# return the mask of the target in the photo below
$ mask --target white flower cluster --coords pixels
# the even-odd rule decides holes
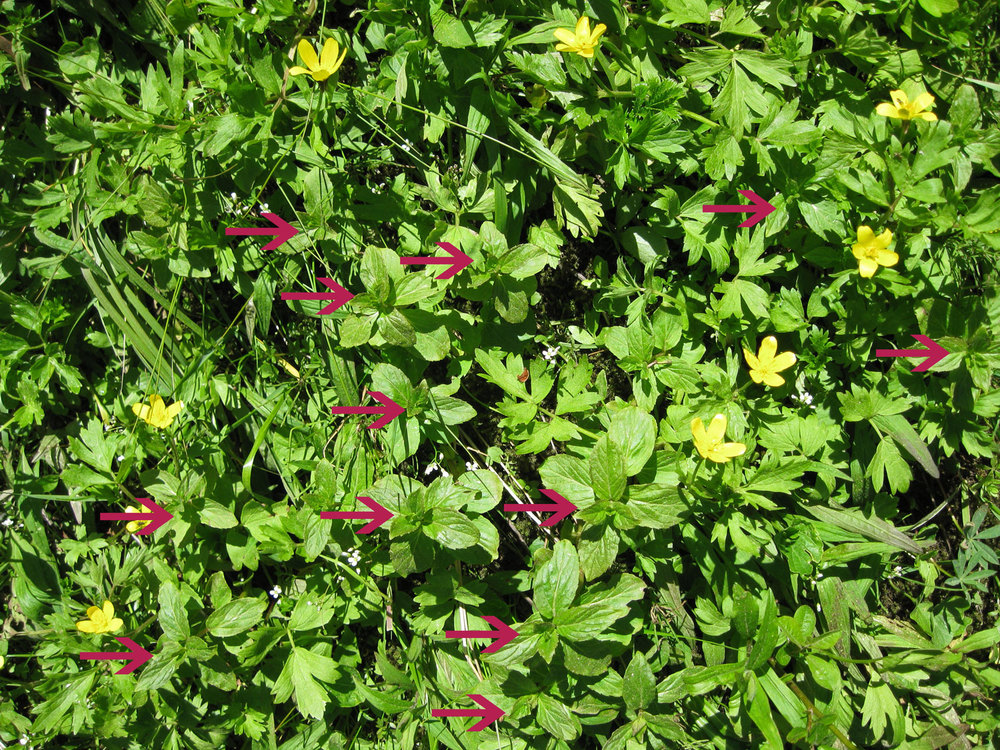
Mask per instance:
[[[360,574],[360,551],[355,548],[350,548],[346,551],[341,553],[341,556],[348,558],[347,562],[355,571],[355,572]]]
[[[475,470],[479,468],[475,462],[471,461],[468,461],[464,464],[466,465],[466,469],[467,471],[471,471]]]
[[[438,454],[437,461],[431,463],[425,468],[424,472],[425,476],[429,475],[435,471],[439,471],[443,477],[447,477],[451,475],[448,472],[442,468],[440,466],[437,462],[443,459],[443,452],[442,454]]]
[[[280,597],[282,593],[281,586],[276,585],[269,591],[269,595],[276,600],[276,603],[280,603]]]
[[[799,390],[798,394],[791,394],[792,400],[797,401],[803,405],[807,406],[814,411],[816,407],[813,403],[813,398],[812,394],[804,390]]]
[[[554,361],[559,351],[557,347],[548,347],[542,352],[542,356],[546,361],[550,362]]]

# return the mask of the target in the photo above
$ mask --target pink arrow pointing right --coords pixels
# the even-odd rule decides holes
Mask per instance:
[[[483,654],[496,652],[516,638],[520,634],[495,616],[484,616],[483,618],[497,630],[476,631],[472,630],[445,631],[446,638],[472,639],[495,639],[494,643],[482,651]]]
[[[504,716],[505,712],[483,696],[469,693],[470,698],[482,707],[481,709],[432,709],[431,713],[433,717],[480,717],[480,720],[466,731],[481,731],[491,724]]]
[[[324,519],[346,519],[350,520],[359,519],[370,519],[369,523],[357,531],[358,534],[369,534],[394,517],[393,513],[376,501],[369,497],[357,496],[357,500],[361,502],[371,510],[367,511],[325,511],[320,513],[320,517]]]
[[[913,337],[930,348],[925,350],[919,349],[879,349],[875,351],[876,357],[925,357],[925,361],[913,368],[911,372],[922,372],[928,370],[939,362],[950,353],[945,348],[925,335],[914,334]]]
[[[128,648],[129,652],[81,652],[78,657],[82,660],[127,660],[130,662],[114,673],[120,675],[129,674],[154,656],[130,638],[115,636],[117,640]]]
[[[355,297],[352,293],[329,278],[319,276],[318,280],[332,290],[332,292],[293,292],[281,293],[281,300],[332,300],[330,304],[322,308],[318,314],[323,315],[331,313],[339,308]]]
[[[263,246],[262,250],[273,250],[296,235],[299,231],[276,214],[265,212],[261,215],[270,220],[274,226],[270,228],[260,228],[242,227],[228,228],[224,231],[227,236],[234,236],[275,235],[273,240]]]
[[[149,535],[153,533],[162,525],[173,519],[173,515],[157,504],[149,498],[135,498],[151,512],[147,513],[101,513],[99,519],[103,521],[137,521],[144,520],[152,522],[143,528],[137,531],[137,535]]]
[[[405,413],[405,409],[383,393],[369,390],[368,394],[380,402],[383,406],[375,407],[331,407],[332,414],[379,414],[384,415],[369,425],[367,429],[378,429],[385,426],[399,416]]]
[[[400,263],[406,265],[420,264],[437,265],[449,265],[448,269],[434,278],[443,280],[453,277],[472,263],[473,259],[455,246],[448,242],[437,242],[436,244],[447,252],[449,257],[400,257]]]
[[[504,504],[504,512],[532,511],[537,512],[553,512],[552,516],[539,525],[544,526],[554,526],[571,513],[577,510],[577,506],[569,501],[559,493],[552,490],[544,489],[539,491],[553,501],[555,504],[513,503]]]
[[[751,190],[738,190],[738,192],[751,201],[753,205],[721,205],[709,204],[703,205],[703,212],[721,212],[725,213],[738,212],[748,212],[753,214],[737,226],[742,227],[750,227],[761,221],[777,208]]]

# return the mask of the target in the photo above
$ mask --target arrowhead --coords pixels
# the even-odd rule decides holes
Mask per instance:
[[[357,499],[370,509],[374,514],[373,519],[363,527],[356,532],[359,534],[366,534],[370,533],[378,528],[387,521],[394,517],[393,513],[371,498],[358,496]]]
[[[447,242],[437,242],[436,244],[447,252],[452,257],[452,262],[447,270],[435,277],[440,280],[451,278],[471,264],[474,260],[452,244]]]
[[[139,535],[148,535],[152,534],[163,525],[173,519],[174,516],[149,498],[135,498],[140,502],[153,514],[153,518],[149,524],[136,532]]]
[[[400,406],[390,398],[381,392],[369,391],[367,393],[381,403],[385,408],[384,415],[368,426],[368,429],[378,429],[385,426],[401,415],[405,413],[405,409]]]
[[[542,526],[554,526],[570,514],[577,510],[577,506],[569,501],[559,493],[551,490],[543,489],[539,491],[556,504],[555,512],[545,521],[540,524]]]
[[[748,190],[739,190],[738,192],[751,201],[756,210],[746,219],[737,226],[742,227],[749,227],[753,226],[764,219],[771,213],[776,210],[775,206],[752,191]]]
[[[484,616],[483,619],[496,629],[498,634],[494,643],[482,651],[483,654],[496,652],[509,643],[520,634],[495,616]]]
[[[474,694],[470,694],[467,696],[481,706],[484,711],[483,717],[466,731],[481,731],[491,724],[504,716],[505,712],[483,696]]]
[[[132,639],[125,637],[114,637],[121,643],[129,649],[130,654],[130,658],[129,662],[115,673],[121,675],[129,674],[152,658],[153,654],[140,646]]]
[[[282,244],[296,235],[300,231],[274,213],[263,213],[262,215],[273,223],[277,231],[275,237],[261,249],[266,250],[273,250],[277,248]]]
[[[329,314],[336,310],[354,298],[354,295],[346,289],[338,284],[330,278],[321,277],[317,279],[332,290],[335,296],[332,302],[324,307],[319,312],[320,315]]]
[[[928,347],[927,357],[923,362],[912,369],[912,372],[922,372],[928,370],[939,362],[950,353],[942,346],[925,335],[921,335],[917,334],[912,336],[917,340]]]

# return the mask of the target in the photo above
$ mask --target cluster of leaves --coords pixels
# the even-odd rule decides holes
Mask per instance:
[[[0,0],[0,215],[0,455],[5,486],[0,494],[0,745],[131,748],[495,747],[556,748],[972,746],[1000,737],[996,497],[1000,218],[1000,94],[995,7],[959,11],[957,0],[583,3],[388,0],[363,6],[285,0],[127,3]],[[116,640],[76,628],[88,607],[105,601],[154,658],[131,676],[77,654],[118,648]],[[176,516],[154,537],[136,537],[97,518],[148,495]],[[771,334],[798,357],[779,387],[753,382],[742,355]],[[564,494],[579,510],[553,529],[501,512],[504,502],[532,502],[542,487]],[[275,212],[302,230],[275,251],[223,234],[222,227],[255,224],[261,211]],[[691,422],[719,414],[743,454],[708,464],[693,448]],[[347,53],[333,76],[290,75],[299,41],[332,39]],[[863,225],[890,234],[899,262],[863,278],[851,248]],[[330,416],[330,407],[360,405],[367,389],[391,396],[407,413],[376,432],[359,419]],[[453,242],[474,264],[449,281],[401,265],[400,257],[434,254],[434,242]],[[906,348],[919,331],[951,352],[928,374],[874,355],[877,348]],[[356,509],[356,496],[372,497],[395,517],[366,538],[319,512]],[[751,230],[701,206],[736,202],[739,189],[756,191],[777,209]],[[444,636],[447,629],[488,630],[484,615],[512,624],[520,636],[494,654]],[[467,695],[484,695],[507,713],[486,732],[465,733],[472,720],[431,717],[432,708],[471,708]],[[319,290],[328,277],[356,293],[337,313],[316,317],[320,303],[281,302],[280,292]],[[591,56],[556,50],[555,29],[574,29],[581,14],[607,25]],[[895,91],[933,94],[935,119],[898,120],[875,111]],[[166,427],[137,420],[132,406],[155,394],[185,405]]]

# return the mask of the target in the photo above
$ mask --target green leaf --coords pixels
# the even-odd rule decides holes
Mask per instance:
[[[190,634],[190,628],[186,611],[182,602],[180,589],[177,583],[172,581],[168,581],[160,584],[158,596],[158,602],[160,606],[158,621],[163,633],[168,639],[178,642],[186,640]]]
[[[537,572],[534,585],[534,600],[536,611],[550,621],[559,613],[565,611],[575,600],[579,584],[580,566],[577,550],[569,540],[559,540],[554,547],[552,556]]]
[[[591,484],[597,498],[603,500],[618,500],[624,493],[626,485],[625,463],[621,448],[606,436],[599,438],[592,451],[589,460],[589,465]]]
[[[959,4],[958,0],[918,0],[921,7],[934,17],[940,17],[945,14],[953,12],[959,8]]]
[[[655,678],[646,658],[642,652],[637,652],[633,657],[625,672],[623,684],[623,696],[626,706],[633,711],[647,708],[656,697],[656,685]]]
[[[479,531],[473,522],[456,511],[437,507],[432,513],[431,522],[423,528],[424,533],[444,547],[450,549],[463,549],[477,544],[480,539]]]
[[[255,598],[244,597],[233,600],[215,611],[207,618],[205,624],[209,632],[216,637],[227,637],[241,633],[255,626],[262,618],[267,605],[266,598],[262,595]]]
[[[630,406],[613,413],[607,436],[614,443],[621,447],[623,453],[625,472],[626,476],[633,476],[639,473],[652,454],[655,442],[656,430],[656,420],[649,414],[636,407]]]
[[[592,505],[594,501],[594,492],[591,481],[588,463],[579,458],[562,454],[558,454],[546,459],[539,472],[545,488],[555,490],[582,509]]]
[[[580,735],[581,729],[580,720],[560,701],[544,693],[537,695],[538,707],[536,715],[539,725],[545,729],[550,736],[566,741],[575,739]]]
[[[237,526],[238,521],[234,513],[224,506],[214,500],[206,499],[204,502],[204,506],[200,513],[200,517],[201,521],[212,528],[227,529]]]
[[[329,607],[324,599],[317,595],[312,600],[309,596],[301,595],[293,608],[289,621],[288,627],[293,631],[302,631],[314,629],[322,626],[329,622],[335,611]]]
[[[609,526],[603,525],[590,525],[584,528],[579,544],[579,554],[581,567],[585,577],[588,581],[593,580],[604,574],[614,562],[617,556],[619,545],[619,538],[617,532]]]
[[[928,474],[935,478],[939,478],[940,474],[927,446],[916,431],[900,413],[893,415],[876,415],[871,420],[872,424],[882,431],[887,433],[905,450],[916,459]]]

